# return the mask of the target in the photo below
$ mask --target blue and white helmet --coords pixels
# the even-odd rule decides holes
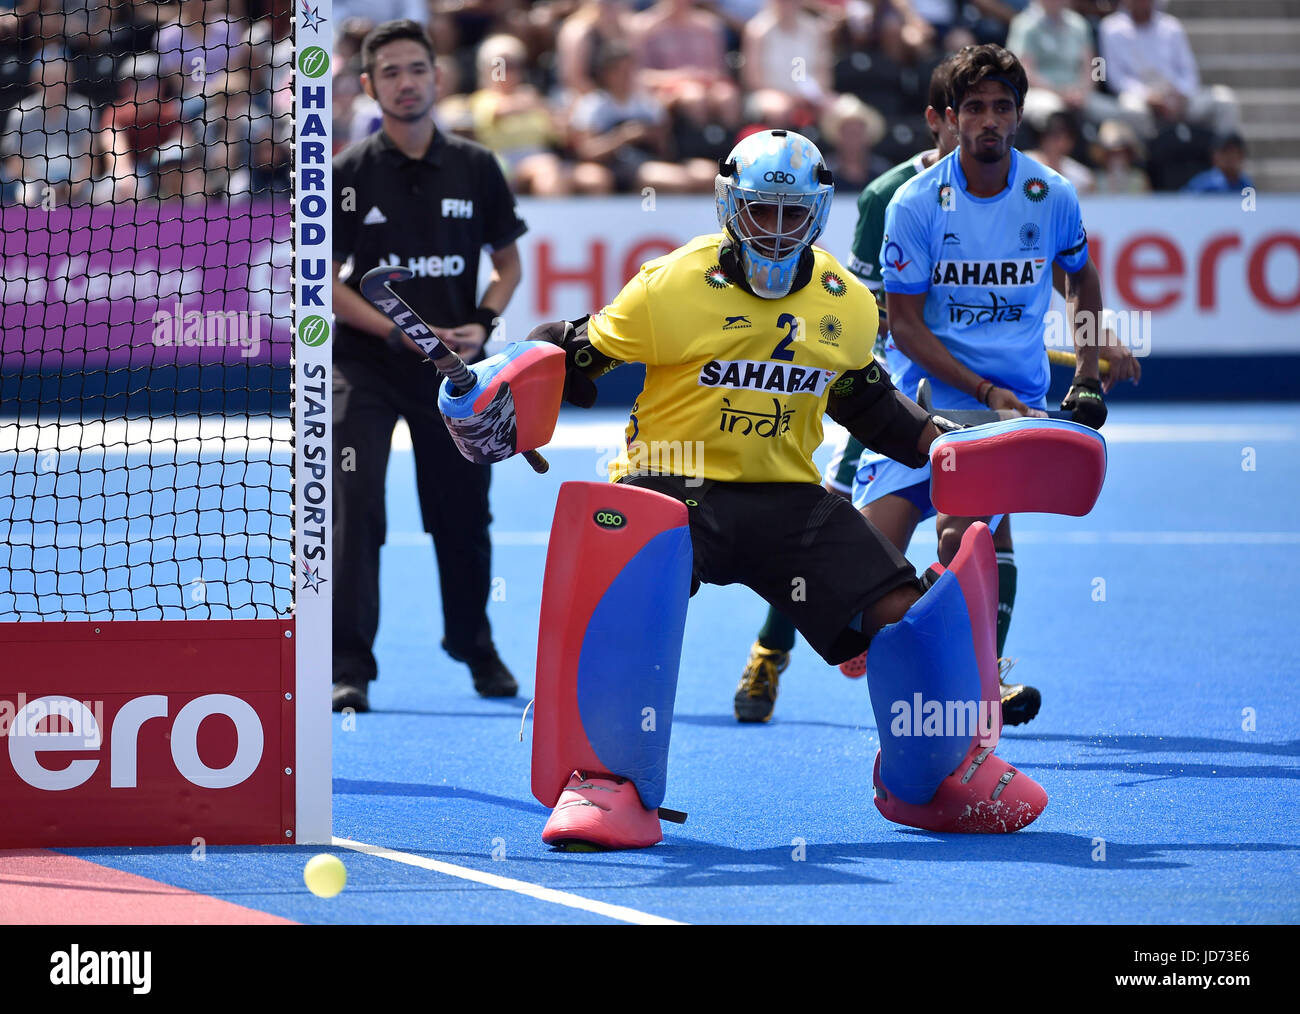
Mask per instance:
[[[738,247],[740,265],[753,292],[764,298],[781,298],[790,292],[803,251],[821,234],[827,221],[832,194],[831,175],[817,147],[801,134],[781,129],[758,132],[743,139],[721,163],[714,187],[719,226]]]

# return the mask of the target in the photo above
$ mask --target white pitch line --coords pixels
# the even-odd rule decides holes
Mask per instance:
[[[1027,544],[1212,545],[1300,545],[1300,531],[1098,531],[1038,531],[1017,529],[1013,536],[1016,541]],[[494,546],[547,546],[549,535],[547,531],[492,531],[491,536]],[[422,532],[392,532],[387,539],[387,544],[398,546],[431,546],[431,536]]]
[[[538,900],[584,911],[623,922],[640,925],[685,925],[679,922],[623,906],[609,904],[566,892],[445,862],[355,841],[334,837],[332,841],[334,845],[361,853],[436,872],[534,898]]]

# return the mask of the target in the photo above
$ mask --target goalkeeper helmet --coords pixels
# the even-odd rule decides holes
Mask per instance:
[[[824,230],[832,196],[831,175],[817,147],[801,134],[779,129],[752,134],[741,141],[721,163],[715,186],[718,224],[738,248],[739,263],[753,292],[766,299],[781,298],[790,292],[802,254]]]

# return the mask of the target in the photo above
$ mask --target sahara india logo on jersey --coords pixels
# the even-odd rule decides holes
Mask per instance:
[[[1036,285],[1042,276],[1046,263],[1046,257],[995,261],[969,260],[941,260],[935,263],[932,275],[932,285],[1000,287],[1023,287]]]
[[[820,397],[828,385],[837,375],[836,371],[824,370],[767,361],[735,360],[711,360],[700,369],[697,386],[742,390],[771,391],[788,394],[799,393],[810,393]]]

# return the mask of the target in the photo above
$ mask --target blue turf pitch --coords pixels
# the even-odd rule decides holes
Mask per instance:
[[[1040,821],[1013,837],[943,836],[906,830],[881,819],[871,803],[870,767],[878,742],[864,682],[847,680],[799,644],[770,725],[738,727],[731,714],[732,695],[764,605],[747,589],[706,587],[690,604],[665,805],[690,812],[686,826],[665,825],[665,843],[642,853],[554,854],[539,841],[546,812],[529,793],[529,721],[519,742],[520,717],[529,693],[547,531],[559,481],[596,478],[602,446],[549,450],[553,471],[539,478],[517,459],[497,468],[493,487],[495,592],[491,613],[500,650],[525,687],[518,702],[475,698],[466,669],[440,653],[441,617],[431,546],[420,534],[409,452],[395,451],[389,477],[390,544],[383,553],[384,608],[378,648],[382,677],[372,688],[373,711],[345,732],[335,715],[335,834],[687,922],[1294,922],[1300,919],[1300,658],[1294,617],[1300,588],[1294,557],[1300,544],[1300,406],[1125,406],[1112,411],[1109,481],[1096,510],[1084,519],[1032,516],[1014,519],[1021,581],[1007,653],[1020,659],[1015,676],[1042,688],[1044,708],[1033,724],[1006,732],[998,753],[1045,784],[1052,801]],[[318,848],[208,849],[206,861],[194,862],[188,850],[76,850],[76,855],[306,922],[604,922],[603,917],[342,849],[350,886],[331,902],[315,899],[301,885],[302,864]],[[921,566],[933,559],[933,530],[923,527],[909,555]],[[611,423],[613,415],[565,416],[568,423]]]

